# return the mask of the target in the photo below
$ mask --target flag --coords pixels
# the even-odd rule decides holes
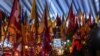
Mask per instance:
[[[47,20],[48,18],[48,27],[51,27],[52,22],[48,11]]]
[[[20,12],[19,10],[20,10],[19,6],[18,2],[19,3],[18,1],[20,0],[14,0],[13,6],[12,9],[10,16],[10,25],[8,26],[11,26],[17,29],[17,30],[21,28],[19,26],[20,14],[19,16]]]
[[[73,12],[73,4],[71,2],[71,5],[69,9],[68,15],[68,19],[69,17],[72,21],[75,16]]]
[[[54,33],[53,32],[52,21],[49,17],[48,23],[49,31],[50,29],[50,34]],[[50,36],[52,37],[51,34]]]
[[[82,11],[81,10],[79,14],[80,26],[83,26],[84,24],[84,20]]]
[[[21,34],[20,30],[21,32],[20,19],[20,11],[19,0],[14,0],[13,5],[10,16],[9,23],[9,29],[14,29],[16,33],[16,39],[17,39],[15,44],[14,45],[14,49],[16,49],[20,43],[22,38],[21,39]]]
[[[28,19],[27,12],[25,11],[22,16],[23,16],[22,19],[23,19],[22,22],[21,27],[22,39],[22,43],[20,44],[19,45],[17,49],[18,50],[22,51],[22,56],[23,56],[26,50],[26,47],[25,46],[29,47],[28,46],[31,39],[32,41],[32,39],[30,35],[30,30],[28,22]],[[21,46],[21,44],[22,44],[22,45]]]
[[[44,24],[44,30],[45,28],[44,32],[43,43],[43,47],[44,51],[48,53],[51,49],[50,42],[50,37],[48,24],[47,18],[48,8],[46,3],[46,6],[44,10],[43,16]]]
[[[29,30],[28,20],[27,13],[28,12],[25,12],[22,18],[23,18],[22,23],[24,24],[21,25],[22,29],[21,28],[22,33],[21,31],[23,38],[25,45],[28,41],[27,38],[27,34],[26,34]],[[28,37],[28,39],[29,39],[29,38]]]
[[[64,17],[64,14],[62,17],[62,28],[65,29],[66,27],[66,21]]]
[[[64,16],[62,16],[62,20],[61,29],[61,34],[63,37],[64,38],[65,33],[66,29],[65,31],[66,27],[66,19],[65,21]]]
[[[25,18],[26,12],[23,11],[25,10],[21,8],[21,21],[23,25],[25,22]]]
[[[2,12],[0,10],[0,20],[2,17]]]
[[[56,21],[56,26],[61,26],[61,20],[59,16],[57,14]]]
[[[92,23],[91,19],[92,21],[91,16],[91,12],[89,15],[89,19],[88,19],[87,23],[90,27],[92,24]]]
[[[38,32],[39,24],[38,15],[39,17],[37,10],[36,0],[33,0],[33,2],[31,12],[30,17],[30,21],[33,21],[34,18],[34,24],[33,22],[34,26],[35,30],[34,29],[35,37],[34,35],[35,39],[34,42],[35,40],[35,45],[38,41],[39,43]],[[32,39],[32,41],[33,41],[33,40]]]
[[[36,19],[36,0],[33,0],[33,2],[30,15],[30,20]]]
[[[73,31],[73,24],[74,20],[73,22],[74,18],[73,11],[72,4],[71,2],[71,6],[70,6],[67,18],[67,26],[69,30],[66,32],[70,33],[68,32]]]
[[[67,20],[69,20],[68,25],[69,23],[68,28],[69,29],[68,32],[73,31],[75,31],[77,29],[77,25],[75,23],[75,16],[73,12],[73,4],[71,4],[70,8],[68,13]]]
[[[24,24],[28,25],[28,19],[27,12],[25,12],[23,22],[24,20]]]
[[[35,41],[37,39],[38,42],[41,42],[39,40],[38,33],[39,25],[38,14],[36,10],[35,22]]]
[[[99,22],[99,18],[100,17],[96,16],[95,21],[96,24],[100,23]]]

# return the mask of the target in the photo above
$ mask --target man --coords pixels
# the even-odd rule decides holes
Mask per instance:
[[[88,48],[89,56],[97,56],[96,51],[100,50],[100,33],[99,35],[100,31],[100,27],[98,25],[94,24],[94,26],[91,31],[88,37],[88,39],[87,44],[88,42]]]

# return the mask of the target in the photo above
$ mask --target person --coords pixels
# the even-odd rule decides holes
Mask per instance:
[[[99,50],[100,50],[100,40],[99,36],[100,38],[99,32],[100,34],[100,27],[99,26],[95,24],[93,28],[95,29],[92,29],[88,37],[87,43],[88,47],[88,50],[89,56],[97,56],[96,51]]]
[[[75,33],[73,36],[72,47],[72,51],[71,55],[74,56],[84,56],[82,51],[82,47],[81,40],[79,34],[80,33]]]

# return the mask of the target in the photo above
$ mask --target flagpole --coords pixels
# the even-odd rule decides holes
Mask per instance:
[[[7,37],[6,35],[7,35],[9,23],[10,23],[8,19],[8,23],[6,31],[4,31],[4,37],[2,47],[4,47],[4,42]],[[4,49],[1,50],[4,51]],[[3,28],[4,30],[4,27]]]
[[[0,17],[0,39],[1,37],[1,31],[2,19],[2,14]],[[1,14],[1,10],[0,12]]]
[[[2,35],[1,37],[2,33],[2,29],[1,31],[2,27],[2,12],[0,10],[1,15],[0,16],[0,41],[2,41]],[[3,47],[1,47],[2,55],[3,53]]]

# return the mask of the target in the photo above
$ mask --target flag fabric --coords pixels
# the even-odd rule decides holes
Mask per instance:
[[[73,13],[72,2],[71,5],[69,9],[68,15],[66,21],[67,19],[67,24],[66,25],[69,30],[67,30],[67,33],[70,33],[68,32],[73,31],[73,24],[74,20],[73,22],[74,18],[73,20],[74,16]]]
[[[38,33],[39,23],[38,16],[38,12],[36,10],[35,14],[36,12],[35,17],[35,41],[36,39],[39,41],[39,39],[37,39],[38,38]]]
[[[96,24],[100,23],[99,22],[99,18],[100,17],[96,16],[95,21]]]
[[[27,24],[28,26],[28,20],[27,11],[26,11],[23,17],[23,24]]]
[[[25,23],[25,19],[26,11],[25,13],[23,8],[21,8],[21,21],[23,25]]]
[[[61,26],[61,20],[59,16],[57,14],[56,21],[56,26]]]
[[[89,17],[87,24],[90,26],[92,25],[91,13],[90,12]]]
[[[30,35],[30,30],[28,22],[27,12],[25,11],[22,18],[24,19],[22,21],[24,22],[21,24],[21,28],[22,38],[22,43],[18,45],[20,46],[17,48],[18,50],[22,51],[22,56],[23,56],[26,50],[25,47],[26,45],[29,46],[29,44],[31,41],[32,40],[33,40]],[[22,44],[22,45],[21,46],[21,44]],[[22,50],[20,50],[20,49],[21,49]]]
[[[80,25],[81,26],[83,26],[85,23],[85,19],[82,12],[80,11],[79,15]]]
[[[31,40],[35,42],[34,44],[37,44],[35,43],[39,42],[38,33],[39,24],[38,15],[39,17],[37,10],[36,0],[33,0],[32,9],[31,8],[30,20],[31,22],[34,21],[33,25],[34,25],[33,29],[34,28],[34,35],[35,33],[34,37],[36,37],[34,39],[36,40]],[[32,35],[33,33],[33,32],[31,33]]]
[[[66,19],[65,21],[64,16],[62,16],[62,20],[61,23],[62,21],[60,29],[61,31],[61,36],[64,40],[65,35],[64,37],[65,33],[66,25]]]
[[[14,0],[12,10],[10,16],[10,25],[8,26],[11,26],[17,29],[20,29],[19,25],[20,15],[19,16],[20,12],[19,10],[20,10],[19,6],[18,2],[19,3],[18,1],[20,0]]]
[[[49,29],[47,19],[48,8],[46,4],[46,6],[44,10],[43,16],[44,22],[44,29],[46,30],[44,30],[43,43],[43,51],[47,52],[47,53],[51,50],[50,41]]]
[[[30,22],[35,22],[31,25],[32,27],[32,29],[34,29],[34,33],[33,31],[30,33],[31,37],[31,41],[30,44],[34,46],[34,49],[37,48],[37,44],[40,44],[41,43],[40,38],[38,35],[39,35],[38,31],[39,27],[39,24],[38,15],[39,17],[37,9],[36,0],[33,0],[32,8],[31,11],[30,18]],[[31,35],[35,34],[34,35],[34,36]],[[33,26],[34,26],[34,27],[33,28]],[[35,52],[35,51],[34,50],[34,52]]]
[[[9,23],[9,27],[10,29],[14,29],[16,33],[16,43],[14,45],[14,49],[16,49],[19,45],[21,41],[22,37],[21,39],[21,34],[20,30],[21,32],[20,19],[20,11],[19,0],[14,0],[13,5],[10,16]]]
[[[36,14],[34,22],[34,28],[35,28],[34,32],[35,36],[34,34],[34,40],[31,40],[35,42],[33,43],[36,44],[40,43],[39,39],[41,38],[38,37],[39,33],[38,31],[39,27],[39,22],[38,17],[38,13],[36,11]]]
[[[36,19],[36,0],[33,0],[33,2],[30,15],[30,20]]]
[[[65,21],[64,16],[62,16],[62,28],[65,29],[66,27],[66,19]]]
[[[0,20],[2,17],[2,12],[0,10]]]
[[[71,4],[67,18],[68,21],[69,19],[68,25],[69,23],[68,28],[69,29],[68,32],[72,31],[76,31],[77,27],[77,24],[75,24],[75,16],[73,12],[73,4]]]
[[[48,21],[48,27],[51,27],[52,21],[50,17],[49,12],[48,13],[47,17]]]
[[[27,32],[29,31],[29,27],[28,22],[27,12],[23,12],[25,13],[22,18],[23,18],[22,22],[23,22],[21,26],[21,29],[22,33],[21,31],[23,38],[25,44],[29,42],[28,41],[27,39],[26,41],[28,33]],[[28,39],[30,39],[29,37]],[[27,33],[27,34],[26,35],[26,33]]]

